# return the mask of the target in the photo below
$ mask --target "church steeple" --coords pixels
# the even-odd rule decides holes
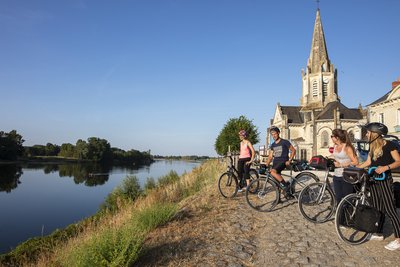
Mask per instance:
[[[330,60],[328,56],[327,48],[319,10],[318,8],[315,21],[310,54],[307,64],[306,71],[302,70],[302,79],[303,83],[301,103],[302,109],[304,111],[308,110],[321,109],[329,103],[335,101],[339,101],[337,90],[337,72]]]
[[[320,11],[318,8],[315,21],[310,56],[308,62],[307,67],[310,73],[315,73],[320,72],[322,67],[322,71],[330,71],[330,61],[328,55],[325,39],[324,33],[320,16]]]

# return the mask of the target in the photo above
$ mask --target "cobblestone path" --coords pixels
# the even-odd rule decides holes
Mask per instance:
[[[166,225],[154,231],[146,241],[144,255],[134,266],[303,266],[400,266],[400,251],[388,251],[383,246],[394,239],[389,222],[385,229],[385,234],[387,238],[383,241],[370,241],[363,244],[354,246],[346,244],[338,238],[332,220],[322,224],[314,224],[304,220],[298,211],[297,203],[293,200],[278,205],[273,212],[261,213],[251,209],[247,204],[243,194],[239,195],[233,199],[223,199],[214,188],[208,188],[204,193],[188,199],[174,220]]]

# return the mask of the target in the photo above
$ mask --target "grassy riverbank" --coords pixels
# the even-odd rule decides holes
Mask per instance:
[[[215,184],[215,180],[223,170],[223,166],[215,160],[210,160],[205,162],[190,173],[185,174],[180,177],[173,173],[160,178],[157,183],[149,181],[144,191],[138,191],[133,179],[126,180],[122,185],[112,192],[106,200],[101,211],[94,216],[75,225],[71,225],[65,229],[57,231],[48,237],[32,239],[24,243],[11,252],[0,257],[0,264],[15,266],[128,266],[134,263],[140,256],[143,251],[143,243],[147,235],[155,228],[171,220],[180,208],[184,199],[198,192],[207,185]]]

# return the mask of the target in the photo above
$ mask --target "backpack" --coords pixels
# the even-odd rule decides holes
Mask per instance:
[[[310,164],[309,165],[314,168],[320,170],[324,170],[329,169],[329,171],[334,171],[335,166],[334,165],[334,160],[332,159],[328,159],[325,157],[321,155],[315,155],[317,156],[313,156],[310,160]]]

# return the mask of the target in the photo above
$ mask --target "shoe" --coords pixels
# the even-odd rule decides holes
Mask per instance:
[[[379,234],[372,234],[370,238],[368,239],[370,240],[381,241],[385,240],[384,239],[383,235]]]
[[[237,189],[239,190],[236,192],[240,193],[245,191],[242,189]]]
[[[400,241],[398,241],[397,239],[391,242],[387,245],[386,244],[385,248],[392,251],[396,250],[400,248]]]

